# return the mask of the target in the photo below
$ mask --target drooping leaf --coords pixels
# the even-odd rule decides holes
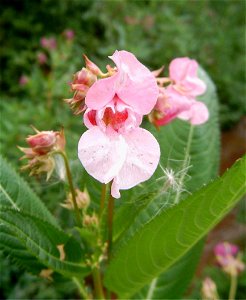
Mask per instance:
[[[215,180],[199,190],[178,204],[169,208],[162,212],[139,230],[133,237],[129,239],[127,245],[123,244],[115,253],[105,277],[105,283],[108,288],[117,293],[120,297],[125,298],[129,297],[172,265],[190,249],[216,225],[240,199],[244,194],[246,190],[245,166],[246,162],[246,157],[240,160],[220,178]]]
[[[1,228],[3,229],[0,233],[0,247],[25,266],[29,262],[35,261],[38,272],[41,266],[51,269],[66,276],[76,276],[83,277],[88,273],[89,269],[85,264],[83,256],[83,251],[79,244],[75,239],[48,223],[34,216],[19,212],[11,208],[2,208],[0,215]],[[62,256],[61,254],[61,250],[59,252],[59,246],[62,250]]]

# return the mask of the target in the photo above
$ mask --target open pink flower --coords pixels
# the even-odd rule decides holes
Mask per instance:
[[[78,149],[79,158],[88,173],[101,182],[106,183],[112,181],[111,193],[113,197],[118,198],[120,197],[119,189],[128,189],[150,178],[154,172],[158,164],[160,155],[160,150],[159,145],[155,138],[146,130],[138,127],[142,121],[142,116],[150,112],[156,102],[158,94],[158,89],[154,77],[149,70],[138,61],[133,54],[125,51],[116,51],[111,58],[116,63],[117,71],[113,76],[96,81],[87,92],[85,102],[88,107],[84,115],[84,123],[90,129],[82,135],[79,142]]]
[[[206,90],[206,85],[197,75],[198,67],[198,63],[194,60],[185,57],[183,58],[176,58],[170,63],[169,70],[169,76],[171,83],[168,87],[160,87],[158,100],[155,109],[159,114],[154,118],[157,126],[165,125],[177,117],[178,118],[189,121],[191,124],[196,125],[202,124],[208,120],[209,114],[207,107],[204,103],[196,100],[196,97],[203,94]]]

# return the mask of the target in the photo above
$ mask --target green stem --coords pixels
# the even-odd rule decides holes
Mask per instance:
[[[114,198],[110,195],[108,203],[108,261],[109,261],[111,257],[112,245],[113,227],[113,222],[114,204]]]
[[[57,151],[53,153],[55,153],[60,154],[63,158],[65,165],[66,173],[70,189],[72,197],[73,204],[75,212],[76,222],[77,220],[77,224],[80,228],[82,225],[82,221],[80,213],[78,207],[76,199],[76,194],[75,189],[73,184],[71,172],[68,160],[66,153],[62,151]]]
[[[74,277],[72,278],[74,282],[78,288],[79,291],[81,296],[84,298],[82,299],[90,300],[91,298],[87,293],[84,286],[82,285],[76,277]]]
[[[231,300],[234,300],[236,295],[237,285],[237,275],[231,275],[230,289],[229,294],[229,298],[227,299]]]
[[[93,281],[95,290],[96,298],[97,299],[105,299],[102,285],[100,272],[98,268],[97,267],[93,267],[95,268],[92,271]]]
[[[187,146],[185,150],[185,155],[184,162],[182,168],[182,169],[186,169],[188,166],[190,151],[192,140],[194,128],[193,124],[192,126],[191,124],[188,137]],[[179,188],[178,188],[174,202],[174,204],[177,204],[179,202],[181,191],[182,193],[183,184],[186,173],[187,172],[183,171],[181,177],[180,176],[180,181]]]
[[[107,184],[102,184],[102,189],[100,201],[100,207],[99,214],[99,218],[101,218],[104,208],[105,204],[106,196]]]

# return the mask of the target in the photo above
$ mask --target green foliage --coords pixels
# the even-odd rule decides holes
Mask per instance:
[[[200,253],[202,249],[203,245],[203,241],[197,244],[176,263],[165,272],[158,277],[152,280],[150,285],[145,286],[144,288],[132,297],[132,299],[180,299],[185,291],[193,276],[198,262],[200,257]]]
[[[4,94],[10,93],[15,96],[17,92],[21,95],[28,93],[25,89],[19,89],[17,82],[21,74],[36,76],[35,85],[45,85],[39,81],[43,76],[36,65],[36,53],[40,50],[39,41],[42,36],[57,36],[64,44],[61,34],[65,28],[72,28],[76,34],[73,50],[73,54],[67,61],[60,57],[60,64],[64,66],[64,73],[72,65],[76,66],[74,71],[81,66],[80,60],[83,51],[104,66],[105,57],[111,54],[116,49],[125,49],[131,51],[151,68],[157,68],[164,64],[166,66],[174,57],[187,56],[197,59],[211,75],[217,86],[221,103],[220,110],[221,122],[224,127],[229,127],[245,114],[244,96],[245,92],[245,75],[242,67],[244,60],[245,46],[243,42],[245,1],[230,1],[224,2],[207,0],[201,1],[172,1],[172,3],[165,1],[74,1],[41,0],[37,2],[23,1],[11,1],[3,0],[1,4],[1,29],[0,36],[2,40],[1,57],[1,64],[3,69],[2,84]],[[19,17],[20,10],[23,17]],[[66,49],[66,54],[70,51]],[[61,77],[65,74],[60,73]],[[40,97],[37,93],[36,98]]]
[[[82,277],[88,274],[89,269],[82,260],[82,250],[78,242],[48,223],[28,214],[18,212],[12,209],[3,208],[0,213],[0,218],[3,228],[0,235],[1,247],[17,260],[20,263],[24,262],[23,266],[25,267],[30,259],[30,255],[36,257],[38,261],[48,268],[69,277],[77,276]],[[61,259],[58,246],[62,244],[64,248],[65,258]],[[34,273],[36,270],[36,265],[30,264],[29,268],[34,267]],[[39,266],[39,272],[41,271]]]
[[[174,263],[177,259],[183,255],[212,228],[216,224],[220,221],[245,193],[246,186],[245,169],[246,157],[244,157],[222,176],[193,194],[184,201],[162,212],[142,228],[127,244],[117,251],[107,271],[105,279],[105,283],[107,287],[116,292],[122,297],[129,297],[147,282],[155,277]],[[121,270],[120,274],[117,270]]]
[[[46,221],[59,228],[55,219],[50,213],[42,202],[30,188],[26,182],[13,170],[12,166],[7,163],[5,159],[0,156],[0,163],[1,167],[0,178],[0,204],[1,208],[10,208],[20,213],[28,213],[33,216],[37,217],[44,221]]]
[[[88,273],[88,269],[82,261],[83,256],[83,252],[78,242],[73,238],[61,231],[55,220],[38,197],[32,191],[24,180],[16,174],[10,165],[5,160],[1,158],[0,191],[0,204],[1,210],[0,214],[1,224],[1,231],[0,236],[1,248],[7,253],[21,266],[37,274],[45,267],[50,268],[67,276],[82,276]],[[65,259],[61,260],[58,245],[63,245],[65,254]]]

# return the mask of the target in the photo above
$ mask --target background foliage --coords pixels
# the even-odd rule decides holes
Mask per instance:
[[[71,80],[72,74],[83,66],[81,54],[85,53],[101,67],[105,66],[107,56],[117,49],[123,49],[131,51],[144,63],[152,69],[158,68],[162,65],[168,66],[171,59],[180,56],[187,56],[197,59],[210,75],[216,84],[220,101],[220,123],[222,128],[231,127],[246,111],[244,102],[245,88],[245,74],[243,68],[245,47],[243,42],[245,1],[186,1],[105,1],[75,0],[69,1],[49,0],[23,1],[13,0],[2,0],[0,5],[1,75],[0,107],[1,111],[0,125],[1,129],[0,141],[1,153],[17,166],[20,155],[16,145],[24,146],[24,137],[33,131],[28,127],[31,123],[42,130],[59,129],[63,124],[66,129],[67,141],[67,149],[72,162],[73,171],[78,185],[82,186],[81,176],[82,172],[76,162],[76,150],[78,138],[81,134],[81,117],[74,117],[61,99],[71,97],[67,83]],[[64,281],[58,282],[53,288],[52,284],[44,280],[39,285],[40,279],[36,280],[29,274],[24,274],[7,260],[0,260],[1,276],[0,298],[37,298],[68,298],[74,295],[74,285],[70,282]],[[42,194],[42,198],[50,209],[55,209],[54,214],[69,222],[67,214],[56,204],[54,194],[60,199],[65,198],[65,192],[57,176],[48,183],[34,179],[27,178],[38,195]],[[44,36],[55,37],[59,44],[55,51],[45,51],[49,61],[43,67],[37,63],[37,52],[42,51],[39,39]],[[67,27],[75,31],[75,39],[69,44],[62,33]],[[24,87],[19,84],[19,77],[24,74],[30,79]],[[33,283],[30,287],[29,282]]]

